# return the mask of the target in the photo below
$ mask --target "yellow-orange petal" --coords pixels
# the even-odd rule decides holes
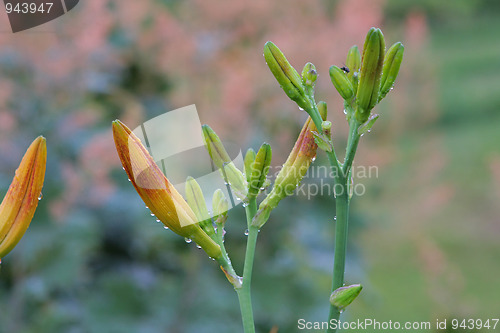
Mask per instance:
[[[0,206],[0,258],[4,256],[12,250],[22,237],[29,226],[35,212],[43,186],[46,166],[46,158],[47,154],[45,137],[39,136],[30,146],[24,156],[16,172],[13,180]]]
[[[115,120],[112,125],[114,139],[117,151],[122,164],[131,182],[146,205],[157,218],[166,226],[176,233],[183,237],[191,239],[203,248],[208,255],[214,258],[220,257],[221,253],[220,247],[202,230],[194,213],[185,200],[168,180],[160,170],[147,150],[143,145],[140,140],[128,127],[118,120]]]

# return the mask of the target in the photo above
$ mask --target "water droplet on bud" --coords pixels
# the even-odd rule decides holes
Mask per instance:
[[[247,228],[244,233],[245,236],[248,236],[249,235],[249,231]]]
[[[189,244],[190,243],[193,241],[189,238],[185,238],[185,242]]]

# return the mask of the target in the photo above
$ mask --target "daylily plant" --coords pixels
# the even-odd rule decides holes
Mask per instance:
[[[167,227],[179,235],[195,242],[211,257],[217,261],[238,294],[245,333],[255,333],[250,288],[253,264],[257,238],[259,232],[281,200],[294,193],[314,159],[318,148],[324,151],[331,165],[335,169],[334,184],[342,192],[336,195],[335,244],[332,289],[325,298],[330,304],[329,322],[338,319],[340,314],[359,294],[363,286],[359,284],[344,287],[344,276],[349,205],[352,197],[352,183],[351,168],[361,135],[368,133],[379,116],[372,113],[372,109],[383,99],[392,88],[400,68],[404,50],[402,43],[395,43],[386,54],[384,37],[379,29],[371,28],[367,35],[362,54],[355,45],[348,52],[345,67],[332,66],[329,72],[332,83],[344,101],[344,108],[350,128],[345,157],[342,163],[336,156],[331,133],[332,123],[326,120],[327,108],[325,101],[316,103],[313,92],[318,74],[312,62],[305,65],[300,75],[288,61],[280,49],[273,42],[267,42],[264,47],[264,56],[270,70],[288,97],[309,115],[287,160],[278,174],[271,191],[257,207],[257,197],[270,184],[267,178],[272,154],[270,145],[264,142],[257,153],[249,148],[244,159],[244,170],[239,170],[231,160],[217,134],[207,125],[203,125],[202,131],[207,149],[215,165],[234,194],[243,203],[247,217],[246,229],[247,243],[243,273],[241,277],[236,274],[224,245],[224,225],[227,219],[228,202],[219,188],[213,195],[213,208],[211,213],[206,205],[202,189],[194,178],[188,177],[186,184],[186,201],[163,174],[139,139],[119,120],[113,121],[113,134],[118,154],[129,179],[148,208]]]

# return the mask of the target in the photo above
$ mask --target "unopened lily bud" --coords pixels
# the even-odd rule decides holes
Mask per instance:
[[[352,76],[353,74],[354,73],[359,71],[361,66],[361,55],[357,46],[355,45],[349,49],[346,61],[346,65],[349,70],[349,71],[348,75]]]
[[[251,198],[257,196],[260,190],[264,185],[267,175],[268,174],[272,156],[271,146],[267,143],[262,144],[262,145],[257,153],[254,163],[252,165],[251,177],[249,183],[248,197]]]
[[[351,99],[354,95],[354,90],[351,82],[348,78],[346,74],[343,70],[336,66],[331,66],[329,71],[331,80],[333,84],[343,99],[347,100]]]
[[[245,175],[248,183],[250,181],[251,169],[251,167],[255,159],[256,155],[255,151],[251,148],[249,148],[246,153],[245,155],[244,162],[244,167]]]
[[[205,200],[202,190],[197,181],[193,177],[188,177],[185,184],[186,198],[187,203],[193,211],[200,225],[205,232],[210,236],[211,236],[215,233],[210,215],[209,215]]]
[[[321,114],[324,120],[325,118],[323,116],[324,114],[326,118],[327,110],[327,103],[323,101],[321,101],[317,103],[317,107],[320,114],[320,116]]]
[[[322,127],[323,131],[330,131],[332,126],[332,123],[329,121],[323,121],[322,123]]]
[[[302,73],[302,81],[305,86],[309,88],[313,88],[317,79],[318,74],[315,67],[313,63],[308,62],[304,67]]]
[[[47,153],[45,137],[40,136],[32,143],[26,152],[16,172],[13,180],[0,206],[0,263],[2,257],[9,253],[17,244],[23,236],[30,224],[36,210],[43,186],[46,166],[46,157]]]
[[[213,216],[215,217],[221,215],[227,215],[227,212],[229,208],[229,205],[227,200],[222,190],[218,189],[214,192],[212,202]]]
[[[268,66],[280,85],[289,98],[297,103],[300,108],[307,110],[311,104],[306,95],[305,88],[301,78],[297,71],[293,68],[279,48],[272,42],[268,41],[264,47],[264,56]]]
[[[139,139],[128,127],[118,120],[115,120],[112,127],[114,139],[117,151],[122,164],[131,182],[146,205],[157,218],[168,228],[182,237],[190,239],[202,247],[207,254],[214,259],[218,259],[222,258],[222,253],[219,245],[215,243],[201,227],[195,214],[189,205],[164,175]]]
[[[246,178],[243,174],[234,164],[227,153],[220,139],[214,131],[207,125],[203,125],[202,128],[206,146],[210,156],[215,165],[221,170],[222,176],[230,185],[234,193],[240,200],[244,200],[247,195],[247,183]]]
[[[252,225],[259,228],[267,222],[271,210],[275,208],[284,197],[292,195],[299,184],[305,175],[310,165],[315,158],[318,146],[316,144],[313,132],[317,131],[316,127],[310,116],[308,117],[290,154],[277,176],[272,190],[267,197],[263,200],[259,206],[259,210],[254,218]],[[323,120],[326,120],[326,108],[322,106],[319,110]]]
[[[380,87],[380,99],[384,98],[394,85],[397,76],[399,72],[400,67],[403,57],[404,50],[404,46],[401,42],[397,42],[390,47],[385,56],[384,61],[381,79]]]
[[[363,287],[359,284],[352,285],[343,287],[337,289],[331,294],[330,299],[330,303],[341,311],[343,311],[347,306],[353,302],[360,293]]]
[[[322,124],[323,133],[326,138],[331,139],[331,133],[332,123],[329,121],[323,121]]]
[[[384,37],[380,29],[375,28],[371,28],[366,37],[364,47],[356,100],[358,107],[355,114],[356,118],[359,122],[363,123],[368,119],[371,109],[375,106],[378,101],[380,86],[380,81],[385,53],[385,44]]]

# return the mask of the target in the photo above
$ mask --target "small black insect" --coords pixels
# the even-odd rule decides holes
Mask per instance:
[[[345,73],[349,73],[350,71],[348,67],[347,66],[343,66],[342,68],[341,66],[341,71],[342,69]]]

